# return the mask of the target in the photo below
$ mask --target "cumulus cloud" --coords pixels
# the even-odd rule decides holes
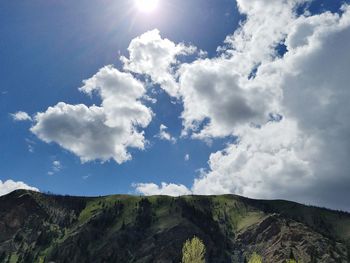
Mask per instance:
[[[3,182],[4,181],[0,180],[0,196],[5,195],[15,190],[22,189],[35,191],[39,191],[37,188],[29,186],[23,182],[20,181],[16,182],[12,180],[8,180]]]
[[[129,147],[140,149],[144,149],[146,142],[143,131],[138,130],[148,126],[152,119],[153,114],[150,108],[143,105],[141,100],[146,91],[142,83],[134,78],[130,73],[123,73],[111,66],[106,66],[92,77],[84,81],[84,86],[79,89],[83,92],[91,95],[96,94],[101,98],[102,102],[100,106],[87,106],[83,104],[72,105],[61,102],[54,106],[48,108],[45,112],[37,113],[34,118],[34,125],[30,130],[40,139],[48,143],[54,142],[66,149],[79,156],[82,162],[97,160],[106,161],[113,158],[119,164],[131,159],[132,157],[128,151]]]
[[[180,44],[176,44],[169,40],[160,36],[159,30],[155,29],[156,30],[149,31],[132,40],[128,48],[129,54],[129,58],[123,57],[122,55],[121,59],[124,64],[124,69],[136,73],[149,75],[153,82],[159,84],[170,95],[176,97],[178,96],[178,85],[175,79],[173,67],[178,63],[177,56],[192,54],[197,50],[192,46],[187,46],[181,43]]]
[[[350,145],[346,134],[350,133],[350,125],[345,116],[349,116],[350,108],[347,101],[350,96],[348,85],[350,78],[345,69],[350,67],[350,56],[345,51],[350,40],[350,13],[348,7],[344,7],[342,15],[327,13],[295,19],[286,38],[287,53],[281,58],[265,62],[261,65],[253,82],[272,89],[277,85],[281,91],[280,106],[280,113],[284,115],[283,120],[279,122],[269,122],[260,128],[250,127],[236,131],[240,139],[237,144],[232,144],[223,150],[211,155],[209,163],[210,169],[194,182],[192,190],[196,193],[235,193],[262,198],[285,198],[345,209],[349,209],[348,203],[349,195],[346,185],[350,185],[348,157],[350,152]]]
[[[350,129],[350,124],[346,117],[350,115],[350,107],[348,103],[350,96],[349,86],[350,77],[345,69],[350,68],[350,54],[346,52],[350,38],[350,10],[349,6],[344,6],[342,15],[326,13],[301,19],[295,25],[290,36],[287,40],[287,47],[289,51],[284,60],[270,67],[281,69],[280,81],[284,95],[282,104],[287,115],[297,120],[302,132],[312,137],[317,143],[312,144],[316,149],[313,154],[307,154],[305,158],[309,161],[311,168],[317,176],[314,186],[310,191],[314,202],[318,201],[328,205],[349,209],[348,199],[350,194],[344,185],[350,186],[350,166],[348,162],[348,157],[350,153],[350,143],[348,136]],[[305,26],[309,28],[305,35]]]
[[[219,48],[222,55],[212,59],[197,60],[192,63],[182,65],[179,72],[180,92],[183,99],[184,109],[182,115],[185,135],[194,131],[193,138],[224,137],[235,133],[235,129],[247,123],[252,123],[256,125],[262,125],[269,120],[269,115],[279,112],[279,100],[282,95],[278,86],[266,86],[263,79],[252,79],[252,73],[259,70],[260,65],[276,60],[276,48],[285,38],[296,19],[295,8],[300,1],[295,0],[289,1],[254,0],[248,1],[243,0],[237,2],[240,11],[246,15],[246,19],[241,26],[231,35],[227,36],[224,46]],[[274,81],[270,79],[266,81]]]
[[[160,126],[159,133],[155,136],[158,138],[162,140],[171,141],[169,142],[176,143],[176,138],[175,138],[167,131],[168,129],[166,125],[162,124]]]
[[[28,113],[22,111],[18,111],[18,112],[11,114],[12,117],[14,121],[32,121],[32,119]]]
[[[184,134],[188,134],[189,131],[194,131],[193,137],[197,138],[220,137],[224,137],[232,134],[236,128],[243,124],[251,122],[257,124],[265,123],[268,119],[269,113],[274,112],[274,95],[273,90],[269,90],[249,84],[247,80],[242,78],[232,67],[232,63],[226,59],[219,58],[213,59],[198,60],[190,64],[185,64],[181,66],[180,73],[180,92],[182,96],[184,109],[182,116],[184,128]]]
[[[242,128],[237,134],[240,138],[239,142],[229,145],[224,150],[211,154],[209,162],[209,172],[202,172],[202,176],[196,179],[192,188],[195,193],[202,194],[209,194],[232,193],[259,198],[272,198],[276,197],[285,198],[290,198],[291,193],[298,195],[310,186],[310,182],[314,178],[307,161],[302,158],[305,150],[308,150],[307,138],[300,134],[296,123],[285,120],[278,122],[270,122],[261,128],[251,127]]]
[[[184,105],[184,110],[182,114],[185,135],[192,132],[192,137],[204,139],[208,137],[216,138],[231,135],[237,136],[238,140],[210,156],[208,171],[203,170],[200,176],[195,180],[190,192],[201,194],[211,194],[234,193],[259,198],[283,198],[344,209],[350,209],[348,202],[350,198],[348,188],[350,184],[348,156],[350,156],[350,143],[348,139],[350,124],[347,117],[350,113],[349,99],[350,95],[349,87],[350,77],[347,70],[350,66],[350,55],[347,51],[350,40],[350,8],[345,4],[339,14],[327,12],[312,15],[308,14],[298,16],[295,11],[298,4],[307,1],[244,1],[237,0],[239,10],[248,17],[237,31],[227,38],[224,46],[220,48],[221,55],[212,59],[201,59],[180,66],[178,71],[179,89]],[[285,44],[287,52],[281,56],[277,50],[277,45]],[[156,191],[163,187],[152,185]]]
[[[183,185],[179,184],[170,184],[162,183],[160,186],[156,184],[152,183],[142,183],[138,184],[133,185],[136,191],[137,192],[148,196],[151,195],[164,195],[173,196],[190,195],[191,191],[187,189],[187,187]]]

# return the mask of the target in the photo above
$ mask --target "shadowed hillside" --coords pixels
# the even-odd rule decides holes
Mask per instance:
[[[280,263],[292,256],[305,262],[350,262],[350,214],[301,205],[293,202],[254,200],[232,195],[214,196],[185,196],[176,198],[164,196],[141,197],[124,195],[117,195],[92,198],[48,195],[30,191],[18,190],[0,198],[0,262],[134,262],[180,262],[183,243],[195,235],[202,239],[206,247],[207,262],[213,263],[228,262],[244,262],[253,252],[257,252],[268,262]]]

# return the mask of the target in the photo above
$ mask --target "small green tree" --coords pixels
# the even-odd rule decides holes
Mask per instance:
[[[201,240],[195,236],[190,240],[188,240],[184,243],[182,251],[183,254],[182,259],[182,263],[205,263],[205,253],[206,251],[205,246]]]
[[[255,252],[254,252],[248,262],[249,263],[262,263],[263,261],[262,262],[262,257]]]

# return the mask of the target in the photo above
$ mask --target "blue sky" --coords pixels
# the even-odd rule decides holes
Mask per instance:
[[[131,184],[140,181],[172,181],[190,185],[197,169],[205,167],[209,154],[222,145],[222,141],[210,146],[201,141],[182,140],[175,145],[153,138],[158,132],[160,123],[165,123],[172,134],[179,135],[181,131],[181,121],[178,116],[181,111],[181,105],[173,105],[166,93],[159,94],[158,104],[153,106],[156,117],[146,131],[146,137],[150,139],[151,145],[144,151],[133,151],[133,161],[119,165],[114,162],[101,163],[97,161],[81,165],[79,158],[55,145],[43,143],[28,131],[30,123],[15,123],[9,114],[21,110],[32,114],[44,110],[60,101],[91,104],[95,102],[78,91],[83,79],[87,79],[103,66],[109,64],[119,65],[118,52],[125,53],[131,39],[149,30],[159,28],[163,35],[173,40],[191,43],[212,54],[230,32],[240,19],[233,1],[207,1],[167,1],[166,5],[172,8],[161,10],[161,14],[144,14],[135,9],[129,1],[56,1],[6,1],[1,3],[0,18],[0,33],[2,37],[0,52],[1,62],[0,76],[3,81],[1,85],[0,108],[1,112],[0,119],[1,149],[0,180],[10,179],[23,181],[42,190],[66,194],[95,195],[115,193],[124,193],[132,191]],[[54,175],[48,175],[54,160],[60,161],[63,169]],[[32,141],[33,152],[28,152],[28,140]],[[192,156],[188,162],[183,161],[186,154]],[[85,181],[83,176],[90,176]]]
[[[0,3],[0,155],[0,181],[21,181],[42,191],[75,195],[102,195],[115,193],[168,194],[181,194],[191,192],[201,194],[235,193],[257,198],[284,198],[309,203],[349,209],[343,201],[338,207],[339,199],[347,198],[346,189],[350,183],[346,158],[350,148],[339,140],[348,130],[348,121],[337,119],[348,112],[343,98],[347,97],[347,78],[343,71],[349,61],[339,53],[348,40],[346,1],[300,0],[280,1],[274,4],[268,1],[200,0],[160,0],[156,10],[146,13],[136,7],[136,0],[100,1],[21,1],[13,0]],[[62,101],[67,105],[103,105],[102,94],[89,96],[79,90],[84,80],[89,79],[107,65],[113,65],[117,72],[125,72],[142,82],[146,79],[146,94],[157,100],[156,104],[140,99],[142,104],[154,113],[145,127],[134,127],[139,132],[144,132],[144,150],[126,147],[133,159],[118,164],[111,155],[108,161],[102,162],[100,157],[85,162],[81,161],[82,154],[73,151],[73,145],[59,146],[60,142],[45,134],[52,142],[48,143],[37,133],[30,131],[31,127],[46,128],[35,118],[40,111],[50,118],[47,109]],[[136,69],[141,62],[131,56],[132,52],[150,52],[149,56],[159,63],[168,63],[164,72],[158,68]],[[155,51],[141,49],[157,40],[162,44],[171,46],[163,52],[174,52],[174,60],[170,64]],[[169,76],[178,88],[178,97],[171,94],[165,84],[156,81]],[[158,135],[162,124],[167,126],[167,131],[177,141],[161,140]],[[21,111],[26,112],[32,121],[16,121],[13,114]],[[183,192],[161,186],[162,181],[187,190]],[[189,46],[197,47],[195,54],[180,54],[189,51]],[[152,29],[157,29],[156,40],[149,40]],[[62,128],[63,136],[71,136],[68,126]],[[318,61],[326,58],[329,64],[322,67]],[[277,114],[283,118],[271,120],[271,114]],[[130,46],[133,39],[142,46]],[[326,137],[330,145],[320,145]],[[128,62],[120,61],[119,56],[125,56]],[[325,149],[332,149],[333,153],[325,154]],[[323,171],[334,174],[331,179]],[[330,73],[329,80],[323,77]],[[121,117],[115,114],[114,121]],[[181,136],[187,130],[187,136]]]

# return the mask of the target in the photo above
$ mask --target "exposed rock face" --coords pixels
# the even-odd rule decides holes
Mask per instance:
[[[286,258],[290,258],[291,252],[296,259],[301,259],[305,262],[310,262],[314,261],[327,263],[336,262],[347,262],[347,250],[345,245],[325,237],[306,226],[296,221],[284,218],[277,214],[269,215],[260,222],[251,226],[243,232],[238,235],[237,242],[241,243],[243,247],[247,248],[251,251],[259,251],[259,252],[267,262],[273,262],[280,263],[285,262]]]
[[[281,263],[292,257],[306,262],[331,263],[349,263],[350,231],[350,214],[312,207],[285,201],[259,201],[231,195],[219,196],[188,196],[176,198],[161,196],[156,197],[112,196],[92,198],[46,195],[28,191],[16,191],[6,196],[0,197],[0,262],[110,262],[165,263],[180,262],[182,246],[185,240],[196,235],[204,241],[207,250],[206,257],[208,263],[224,263],[243,262],[253,252],[259,253],[267,263]]]
[[[8,195],[2,198],[0,205],[0,242],[7,240],[13,236],[28,222],[34,217],[44,216],[43,212],[40,208],[37,202],[33,200],[30,194],[25,192],[21,193],[21,195],[19,191],[17,197],[12,199],[12,195]]]

